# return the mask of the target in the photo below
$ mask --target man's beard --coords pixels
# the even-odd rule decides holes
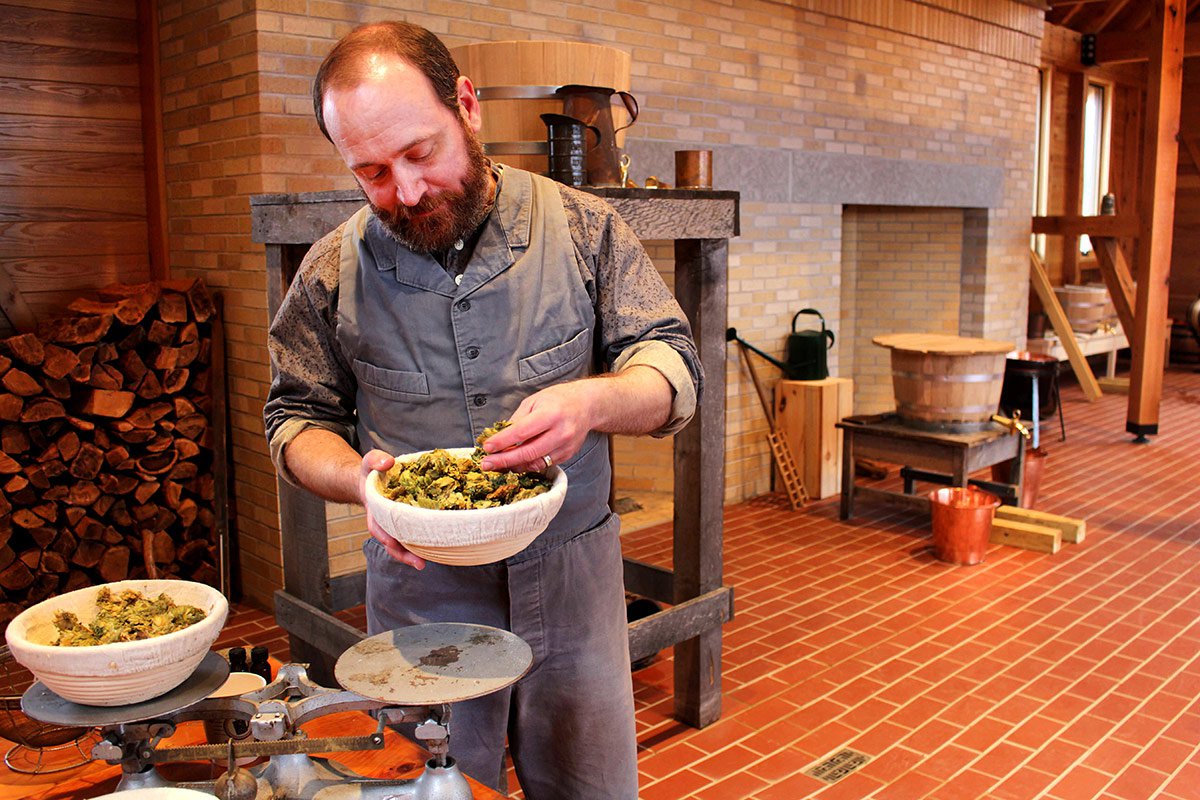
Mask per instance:
[[[413,207],[399,206],[392,213],[371,203],[371,208],[389,235],[414,252],[429,253],[447,250],[458,240],[467,237],[481,222],[490,204],[486,194],[488,190],[488,163],[480,143],[474,132],[460,119],[467,160],[467,169],[462,181],[461,189],[444,191],[434,196],[426,195]]]

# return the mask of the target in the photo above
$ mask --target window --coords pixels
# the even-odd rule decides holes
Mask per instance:
[[[1084,110],[1083,135],[1081,203],[1080,214],[1093,215],[1099,213],[1102,196],[1108,191],[1108,175],[1111,117],[1111,92],[1109,87],[1099,83],[1089,82],[1086,92]],[[1093,252],[1089,237],[1085,235],[1080,237],[1080,253],[1086,255]]]

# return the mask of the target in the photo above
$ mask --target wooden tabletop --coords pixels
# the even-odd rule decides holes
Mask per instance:
[[[103,762],[93,762],[71,770],[49,775],[25,775],[13,772],[0,764],[0,800],[81,800],[113,792],[120,777],[120,768]],[[385,729],[385,746],[383,750],[336,753],[329,757],[365,777],[396,780],[417,777],[429,755],[415,744],[389,729]],[[377,722],[364,713],[355,711],[327,715],[305,723],[301,728],[311,737],[364,735],[376,730]],[[205,762],[161,765],[160,770],[169,781],[201,781],[216,778],[224,769]],[[163,742],[161,746],[180,746],[204,743],[203,725],[199,720],[180,723],[175,735]],[[475,800],[503,800],[504,796],[468,777]],[[0,753],[7,752],[11,744],[0,738]]]

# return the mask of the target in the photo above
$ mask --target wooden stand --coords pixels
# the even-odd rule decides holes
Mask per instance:
[[[1002,462],[1011,461],[1010,483],[983,487],[998,489],[1003,493],[1019,499],[1023,475],[1024,439],[997,425],[975,433],[939,433],[920,430],[899,424],[894,415],[880,415],[874,418],[856,421],[852,418],[836,424],[844,432],[840,518],[846,520],[852,515],[856,495],[916,510],[928,511],[929,505],[927,497],[913,494],[915,480],[928,480],[963,487],[969,485],[971,473]],[[871,458],[905,465],[905,492],[901,493],[856,486],[853,466],[855,458]]]
[[[795,457],[804,487],[811,498],[820,499],[839,493],[840,485],[843,434],[836,426],[837,422],[852,414],[853,396],[853,382],[850,378],[830,378],[808,381],[781,380],[775,386],[775,416],[777,429]]]
[[[738,234],[739,195],[735,191],[601,189],[589,190],[611,203],[640,238],[675,241],[675,294],[692,327],[710,384],[692,422],[674,438],[674,570],[625,559],[626,590],[673,606],[629,625],[631,658],[635,661],[674,645],[675,714],[683,721],[700,728],[718,719],[721,711],[721,625],[732,618],[732,589],[722,585],[725,396],[720,376],[724,375],[727,319],[727,239]],[[325,506],[321,500],[280,480],[278,484],[285,586],[275,594],[276,620],[289,634],[293,659],[312,663],[314,678],[329,681],[336,657],[365,634],[334,616],[334,612],[362,604],[365,594],[365,573],[330,578]],[[365,203],[360,193],[354,190],[284,195],[262,195],[251,198],[253,240],[266,244],[269,312],[272,317],[310,244],[340,224]]]

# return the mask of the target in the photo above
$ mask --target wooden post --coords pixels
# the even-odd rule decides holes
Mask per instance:
[[[674,527],[689,534],[673,537],[674,599],[678,603],[721,587],[723,571],[722,539],[723,529],[725,400],[722,386],[718,391],[708,391],[692,422],[675,436]],[[725,334],[727,319],[727,286],[725,273],[728,245],[726,239],[680,239],[675,242],[676,296],[693,329],[701,360],[712,387],[712,377],[725,375]],[[674,701],[676,716],[695,727],[703,727],[718,719],[721,712],[721,667],[722,629],[717,625],[695,637],[674,645]]]
[[[1132,349],[1132,365],[1126,429],[1144,442],[1147,435],[1157,434],[1164,365],[1164,351],[1159,342],[1167,314],[1168,290],[1173,231],[1181,104],[1184,37],[1184,6],[1176,0],[1154,0],[1150,29],[1146,125],[1143,149],[1144,156],[1139,207],[1141,223],[1137,254],[1138,287],[1134,331],[1128,331]]]

